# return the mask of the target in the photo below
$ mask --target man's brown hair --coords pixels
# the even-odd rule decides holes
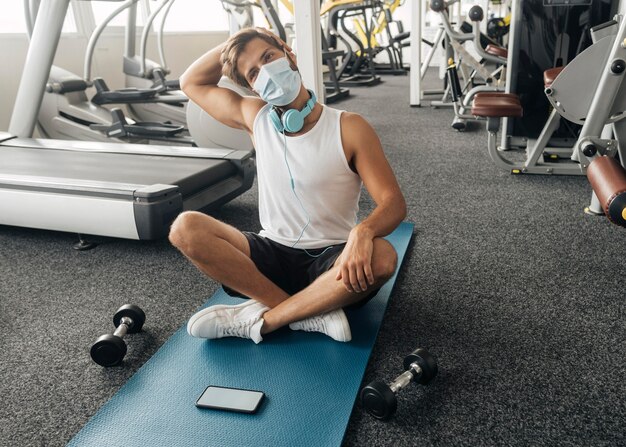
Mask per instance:
[[[241,54],[249,42],[254,39],[258,38],[279,49],[283,48],[281,44],[277,39],[270,35],[253,28],[246,28],[232,35],[227,41],[226,45],[221,52],[222,74],[228,77],[235,83],[246,88],[251,88],[246,78],[244,73],[240,73],[238,69],[238,61]]]

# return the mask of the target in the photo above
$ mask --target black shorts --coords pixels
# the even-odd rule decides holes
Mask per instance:
[[[283,245],[252,232],[243,232],[249,243],[251,258],[259,271],[280,288],[291,296],[307,287],[321,275],[331,269],[346,245],[345,243],[317,249],[298,249]],[[232,297],[249,298],[236,291],[223,285],[224,290]],[[374,290],[365,300],[357,304],[361,305],[376,294],[378,290]]]

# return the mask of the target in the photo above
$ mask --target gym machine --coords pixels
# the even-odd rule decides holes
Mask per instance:
[[[116,312],[113,318],[113,322],[116,329],[113,334],[106,334],[99,337],[91,347],[90,354],[93,361],[102,366],[107,367],[116,366],[121,364],[127,352],[127,346],[123,338],[126,334],[131,334],[140,332],[145,322],[146,317],[144,311],[138,306],[130,304],[126,304],[119,308]]]
[[[169,12],[176,0],[163,0],[149,16],[142,32],[140,46],[140,56],[135,55],[135,43],[137,4],[131,5],[128,11],[127,25],[125,33],[126,39],[126,47],[124,57],[124,69],[127,87],[142,89],[158,89],[160,101],[144,102],[129,102],[127,106],[133,115],[140,119],[163,120],[184,125],[196,146],[201,147],[235,148],[243,150],[253,150],[253,144],[248,134],[244,131],[226,126],[212,117],[193,101],[189,101],[180,88],[178,80],[165,80],[170,71],[167,67],[163,42],[164,38],[164,28]],[[159,14],[162,15],[157,34],[157,42],[161,65],[146,58],[147,41],[152,24]],[[254,96],[253,92],[237,85],[226,77],[222,77],[218,85],[232,90],[243,96]]]
[[[377,74],[407,75],[409,67],[403,65],[403,60],[402,49],[409,46],[409,42],[410,32],[405,32],[402,22],[393,19],[393,12],[402,4],[403,0],[377,0],[378,5],[377,10],[374,10],[371,19],[372,26],[368,26],[366,22],[369,18],[365,15],[353,19],[354,31],[364,46],[370,46],[374,49],[375,53],[373,64]],[[386,53],[389,62],[385,63],[376,61],[375,58],[379,53]],[[391,30],[392,24],[396,32]]]
[[[511,18],[508,47],[509,57],[507,68],[507,84],[505,92],[517,94],[524,109],[524,116],[504,120],[501,146],[503,150],[533,146],[542,133],[551,112],[550,103],[542,96],[545,89],[544,73],[553,68],[565,66],[592,43],[589,34],[590,29],[607,22],[617,13],[618,2],[607,0],[514,0],[511,5]],[[549,147],[567,149],[570,153],[581,127],[560,119],[547,144]]]
[[[229,17],[230,28],[230,34],[233,34],[241,29],[252,27],[254,26],[253,8],[258,5],[253,0],[220,0],[223,8],[227,13]]]
[[[505,46],[504,41],[504,37],[508,35],[510,29],[511,15],[510,13],[503,17],[492,17],[488,19],[487,24],[487,36],[492,39],[493,39],[501,46]]]
[[[98,25],[90,37],[85,56],[84,71],[82,78],[59,67],[52,65],[38,118],[39,132],[47,138],[54,138],[109,142],[167,144],[252,150],[252,141],[246,132],[223,125],[207,114],[198,106],[192,103],[188,104],[188,98],[179,90],[172,90],[176,84],[165,79],[164,69],[145,58],[145,47],[149,26],[145,27],[142,36],[143,51],[141,57],[134,56],[137,0],[126,0]],[[97,41],[110,21],[126,9],[129,15],[125,35],[126,46],[124,68],[127,73],[127,81],[132,78],[138,87],[134,86],[118,90],[110,90],[105,81],[99,78],[91,79],[91,68]],[[220,82],[220,86],[231,89],[242,95],[252,95],[224,77]],[[24,0],[26,16],[31,20],[36,16],[36,9],[30,10],[29,0]],[[120,106],[126,106],[136,118],[147,119],[151,121],[135,121],[125,115]],[[171,6],[172,0],[165,0],[151,15],[152,20],[164,6]],[[92,86],[97,90],[90,100],[86,93]],[[138,75],[145,72],[145,79],[129,75],[133,72]],[[141,82],[148,82],[150,86],[142,85]],[[104,106],[114,106],[111,111]]]
[[[605,62],[601,65],[590,65],[590,55],[585,61],[578,57],[570,64],[577,68],[593,66],[602,68],[593,73],[596,88],[589,102],[587,114],[575,147],[575,156],[593,188],[593,192],[590,205],[584,210],[589,214],[605,214],[610,221],[622,227],[626,227],[626,172],[623,167],[626,162],[626,84],[624,80],[626,73],[626,17],[619,16],[619,27],[616,35],[603,38],[582,54],[603,43],[609,47],[604,52]],[[558,84],[559,76],[553,84],[555,91],[562,85],[566,86],[568,80],[564,69],[562,78]],[[566,109],[573,101],[561,105]],[[620,163],[615,159],[619,156]]]
[[[516,174],[584,175],[588,165],[581,151],[570,148],[548,148],[548,142],[558,126],[561,117],[574,124],[583,125],[600,112],[590,109],[596,96],[600,107],[610,108],[611,95],[616,94],[600,85],[602,70],[608,69],[607,64],[612,60],[610,56],[611,47],[620,36],[617,23],[612,21],[591,29],[591,35],[594,43],[563,68],[547,72],[545,93],[553,110],[538,139],[528,143],[525,160],[517,162],[510,161],[503,150],[497,147],[497,133],[500,128],[500,118],[521,117],[526,112],[520,96],[506,93],[482,94],[474,99],[472,110],[473,115],[488,118],[487,129],[489,133],[488,150],[493,161],[500,167]],[[617,141],[626,141],[618,109],[625,110],[626,106],[622,101],[617,101],[609,119],[604,120],[603,126],[613,124],[612,128],[608,127],[603,131],[597,132],[597,137],[615,135]],[[591,209],[601,213],[599,205],[592,205]]]
[[[106,25],[107,21],[95,30],[89,43],[85,65],[86,78],[82,78],[68,71],[56,66],[51,67],[46,86],[46,90],[38,116],[38,125],[40,133],[47,138],[66,138],[82,140],[110,142],[155,143],[162,144],[163,141],[183,145],[193,145],[192,140],[184,135],[184,125],[156,122],[136,122],[126,118],[121,109],[110,110],[102,106],[106,104],[117,104],[120,97],[130,97],[143,102],[155,101],[159,92],[157,88],[127,91],[125,96],[120,93],[111,93],[103,80],[98,79],[92,84],[89,78],[91,59],[97,37]],[[28,24],[36,21],[39,2],[24,1],[24,9]],[[90,100],[87,96],[87,90],[93,85],[98,92]],[[130,4],[126,2],[117,12],[121,11]],[[28,33],[33,32],[31,26]]]
[[[431,0],[430,5],[431,9],[440,14],[443,28],[446,35],[445,43],[451,47],[447,54],[452,54],[456,57],[448,60],[447,76],[455,117],[452,123],[452,128],[461,131],[467,129],[467,121],[477,119],[468,112],[474,95],[480,92],[504,91],[505,75],[504,68],[507,62],[507,50],[492,43],[487,43],[484,49],[485,39],[480,30],[480,24],[484,18],[484,10],[476,4],[468,11],[468,18],[472,21],[471,32],[465,32],[463,27],[458,31],[453,28],[448,16],[448,10],[450,6],[458,1]],[[464,48],[463,42],[472,41],[476,52],[482,60],[477,60]],[[461,85],[458,73],[457,66],[462,71],[465,85]],[[476,75],[482,79],[483,83],[474,87]],[[471,74],[467,74],[464,68],[466,66],[472,69]],[[495,64],[495,69],[491,70],[486,64]],[[430,104],[437,107],[439,103],[434,102]]]
[[[423,38],[424,26],[432,21],[433,15],[441,17],[439,13],[430,14],[430,1],[416,1],[411,3],[411,17],[412,35],[417,41],[421,41],[430,47],[424,57],[422,57],[422,46],[411,44],[412,65],[420,67],[420,76],[413,75],[410,82],[409,103],[411,107],[420,106],[423,99],[429,99],[429,105],[436,107],[453,107],[452,103],[448,100],[450,87],[447,82],[445,70],[446,63],[451,59],[455,60],[453,46],[447,42],[447,35],[441,20],[436,29],[432,29],[433,35],[429,42]],[[446,10],[449,24],[460,34],[472,34],[472,28],[470,24],[465,22],[461,12],[461,0],[452,0],[445,3],[449,6],[454,6]],[[443,80],[443,87],[438,89],[423,89],[423,79],[431,67],[435,54],[443,48],[443,64],[438,65],[439,78]],[[486,34],[487,30],[483,28],[481,35],[481,42],[483,48],[490,44],[498,45],[497,41],[489,38]],[[469,76],[465,66],[461,63],[463,79]],[[502,15],[503,4],[500,2],[500,10],[497,14]],[[440,96],[440,100],[432,100],[434,95]],[[487,16],[492,16],[492,8]],[[425,14],[429,18],[424,19]]]
[[[339,77],[337,63],[337,58],[345,58],[346,54],[344,50],[331,46],[323,26],[320,23],[321,52],[322,62],[327,68],[323,81],[325,93],[323,101],[327,104],[333,103],[349,97],[350,93],[349,89],[342,87],[339,82]],[[289,40],[293,34],[293,27],[289,24],[283,25],[279,19],[278,14],[270,0],[261,0],[262,8],[267,21],[279,36],[286,36],[285,42],[289,42]],[[291,0],[280,0],[286,8],[293,16],[294,10]],[[322,4],[320,11],[320,16],[326,15],[326,4]]]
[[[102,106],[103,102],[98,101],[98,92],[96,96],[96,102],[92,102],[87,95],[90,84],[74,74],[59,67],[52,66],[46,84],[46,91],[39,111],[38,126],[41,135],[47,138],[61,138],[93,141],[116,142],[151,143],[165,141],[185,145],[193,145],[192,140],[183,135],[184,127],[179,125],[153,122],[136,122],[127,118],[120,108],[110,110]],[[138,92],[132,92],[138,100],[147,100],[155,96],[156,92]],[[104,81],[97,79],[93,85],[102,92],[109,90]]]
[[[373,59],[378,51],[371,46],[370,38],[373,26],[367,21],[368,14],[375,14],[379,5],[372,0],[356,1],[336,2],[332,4],[328,10],[327,33],[330,47],[337,48],[340,40],[347,51],[337,70],[339,85],[344,87],[357,86],[373,86],[381,83],[381,78],[377,73]],[[355,33],[347,27],[348,18],[360,18],[365,16],[364,25],[364,33],[368,38],[364,45]],[[352,41],[357,48],[353,50]],[[341,32],[337,28],[341,26]]]
[[[159,101],[148,102],[128,101],[127,107],[134,118],[143,121],[149,121],[168,122],[186,126],[186,113],[187,97],[182,93],[178,80],[167,80],[166,76],[171,73],[166,62],[163,42],[164,38],[163,29],[170,10],[176,0],[162,0],[147,18],[142,31],[140,41],[140,53],[137,57],[135,41],[137,30],[137,2],[132,3],[127,9],[127,23],[125,29],[125,47],[123,59],[123,69],[127,88],[138,89],[157,89]],[[160,59],[160,65],[146,57],[147,44],[151,29],[155,20],[162,12],[162,16],[157,33],[157,46]],[[90,59],[93,54],[89,54]]]
[[[194,103],[189,100],[179,88],[178,80],[172,81],[165,80],[169,70],[166,64],[163,43],[163,28],[170,10],[176,0],[163,0],[148,17],[141,35],[139,56],[135,55],[136,45],[135,41],[136,29],[137,0],[129,0],[108,16],[93,34],[86,53],[84,78],[89,81],[95,45],[102,31],[110,21],[125,10],[129,11],[125,31],[125,49],[123,64],[127,88],[114,91],[102,88],[103,80],[94,80],[94,85],[98,90],[92,101],[102,101],[106,103],[125,104],[133,116],[140,120],[154,120],[186,126],[192,144],[199,147],[218,147],[251,150],[253,146],[250,137],[245,131],[231,128],[217,121]],[[158,51],[161,59],[161,65],[146,58],[147,41],[152,25],[159,14],[163,14],[157,34]],[[228,88],[243,96],[251,96],[253,93],[234,84],[230,79],[223,77],[219,83],[220,87]],[[149,92],[153,94],[146,100],[139,98]],[[115,127],[120,127],[119,122],[114,121]]]
[[[504,159],[496,147],[496,137],[501,117],[521,116],[522,107],[517,96],[509,94],[495,94],[490,98],[475,97],[472,113],[488,118],[489,152],[493,159],[502,167],[523,173],[571,174],[576,169],[587,176],[593,191],[590,205],[584,209],[587,214],[604,215],[614,224],[626,227],[626,172],[624,168],[626,133],[626,84],[624,78],[626,71],[626,19],[618,15],[617,20],[591,30],[596,42],[580,54],[561,71],[546,92],[551,104],[560,115],[583,126],[574,148],[573,161],[568,164],[558,163],[537,163],[531,166],[516,164]],[[581,89],[581,85],[595,86]],[[588,67],[598,67],[594,71]]]
[[[104,236],[145,240],[166,237],[172,221],[183,210],[211,211],[250,189],[253,183],[255,168],[252,150],[214,149],[38,139],[31,139],[70,0],[43,0],[34,27],[8,133],[0,133],[0,224]]]
[[[418,383],[422,385],[427,385],[436,375],[438,371],[436,359],[425,348],[418,348],[409,355],[405,357],[403,364],[405,372],[400,375],[389,385],[380,381],[373,381],[362,389],[360,395],[361,404],[372,416],[378,419],[385,420],[389,419],[395,412],[397,408],[397,393],[403,389],[411,383]]]

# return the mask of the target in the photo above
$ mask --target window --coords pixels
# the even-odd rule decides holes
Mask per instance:
[[[224,10],[219,0],[176,0],[171,9],[164,26],[164,31],[169,32],[208,31],[228,31],[229,27],[228,13]]]
[[[26,33],[27,31],[23,2],[15,1],[3,2],[2,9],[2,14],[0,14],[0,33]],[[72,9],[70,5],[64,22],[63,29],[63,33],[77,33],[77,28]]]
[[[90,2],[92,9],[96,26],[97,26],[101,23],[111,14],[123,4],[123,2],[91,1],[93,2]],[[125,27],[127,23],[128,9],[126,9],[118,14],[108,25],[110,27]],[[138,27],[143,26],[144,22],[144,16],[146,13],[144,9],[145,5],[145,2],[138,3],[136,18]]]
[[[77,27],[76,22],[71,4],[68,9],[67,15],[66,15],[62,31],[65,33],[76,33],[77,31]]]
[[[6,2],[3,6],[3,12],[0,16],[0,33],[26,33],[26,25],[23,8],[22,7],[22,2]]]

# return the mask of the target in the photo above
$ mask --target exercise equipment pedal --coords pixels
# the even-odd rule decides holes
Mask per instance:
[[[127,351],[127,344],[122,338],[127,334],[140,332],[145,321],[145,312],[138,306],[130,304],[126,304],[118,309],[113,318],[113,322],[116,328],[114,334],[107,334],[100,336],[92,346],[90,351],[91,357],[96,363],[104,367],[117,366],[121,363]]]
[[[397,408],[397,393],[409,384],[413,382],[426,385],[435,377],[438,371],[437,363],[435,357],[423,348],[418,348],[406,357],[403,361],[405,372],[400,375],[389,385],[380,381],[374,381],[363,388],[360,394],[361,405],[374,417],[381,420],[387,420],[394,414]]]

